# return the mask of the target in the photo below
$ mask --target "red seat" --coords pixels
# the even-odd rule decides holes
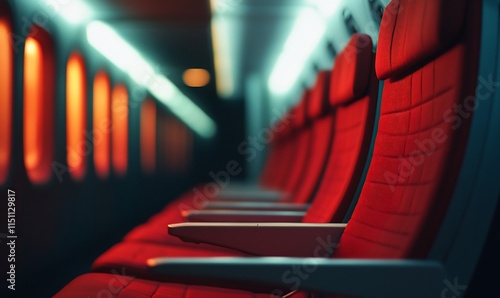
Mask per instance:
[[[335,257],[352,258],[421,258],[426,257],[438,231],[454,189],[466,146],[469,128],[469,118],[463,119],[455,110],[457,106],[463,106],[475,92],[477,83],[479,39],[476,14],[470,13],[465,17],[466,5],[470,12],[477,11],[477,1],[455,0],[426,1],[396,0],[390,3],[386,11],[400,13],[385,16],[381,26],[376,63],[377,76],[384,81],[381,111],[377,136],[371,165],[358,203],[335,253]]]
[[[169,284],[130,277],[126,276],[107,274],[94,273],[92,274],[86,274],[79,277],[74,280],[53,297],[63,298],[84,297],[124,297],[140,297],[163,298],[192,298],[196,297],[211,298],[267,298],[278,297],[267,294],[256,294],[243,291],[220,288],[199,286],[193,286],[181,284]]]

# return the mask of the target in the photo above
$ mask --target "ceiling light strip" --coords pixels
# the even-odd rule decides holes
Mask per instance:
[[[207,138],[212,137],[216,132],[216,125],[214,121],[187,97],[169,80],[164,76],[155,72],[154,68],[143,58],[141,54],[126,41],[112,28],[103,22],[93,21],[87,25],[86,31],[89,44],[124,72],[129,74],[132,79],[139,85],[144,87],[188,126],[201,136]]]

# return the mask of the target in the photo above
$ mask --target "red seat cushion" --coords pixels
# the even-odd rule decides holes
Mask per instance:
[[[56,298],[78,298],[99,297],[142,298],[271,298],[276,297],[269,294],[256,294],[244,291],[212,287],[189,285],[169,283],[164,283],[115,274],[111,274],[92,273],[80,276],[76,278],[54,296]]]
[[[126,274],[137,276],[143,278],[161,280],[161,276],[150,273],[147,266],[147,260],[152,258],[165,257],[219,257],[223,256],[232,257],[250,256],[246,254],[228,249],[206,244],[183,243],[179,239],[177,244],[136,242],[125,242],[119,243],[112,247],[94,261],[92,268],[93,272],[111,273],[117,270],[125,270]]]

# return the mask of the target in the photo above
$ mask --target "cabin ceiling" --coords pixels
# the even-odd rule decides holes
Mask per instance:
[[[214,66],[211,33],[211,12],[209,0],[101,0],[86,0],[94,9],[93,19],[104,21],[111,25],[154,65],[187,95],[203,107],[210,106],[210,102],[217,98],[214,75]],[[237,50],[232,57],[227,57],[234,66],[235,89],[233,98],[242,98],[245,79],[251,74],[259,74],[265,82],[276,59],[287,32],[291,27],[299,9],[305,5],[305,0],[222,0],[217,9],[238,28],[239,34],[231,38],[230,42],[237,45]],[[182,83],[182,73],[189,68],[205,68],[213,75],[209,85],[203,88],[189,88]]]

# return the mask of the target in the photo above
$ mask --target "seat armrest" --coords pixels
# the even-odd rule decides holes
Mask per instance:
[[[218,201],[250,201],[271,202],[286,201],[290,197],[286,194],[279,191],[271,190],[265,190],[252,189],[248,190],[239,190],[235,191],[229,190],[222,190],[218,197],[215,199]]]
[[[305,211],[309,208],[309,204],[279,203],[281,202],[210,202],[203,208],[206,210],[251,210],[274,211]]]
[[[168,230],[169,234],[177,237],[187,242],[201,243],[205,243],[233,249],[253,255],[264,256],[316,257],[329,257],[334,251],[345,228],[346,224],[316,224],[294,223],[180,223],[168,225]]]
[[[305,216],[305,212],[301,211],[253,211],[231,210],[191,210],[182,214],[187,222],[283,222],[293,222],[297,223],[302,221],[303,217]]]
[[[256,257],[254,258],[164,258],[150,259],[147,263],[151,271],[166,278],[182,278],[183,282],[199,284],[206,281],[213,285],[222,285],[229,287],[267,291],[271,294],[279,296],[295,290],[304,290],[318,293],[346,295],[350,297],[385,297],[390,298],[409,297],[443,297],[443,292],[456,283],[456,279],[450,278],[440,262],[427,260],[390,260],[344,259],[297,258],[284,258]]]

